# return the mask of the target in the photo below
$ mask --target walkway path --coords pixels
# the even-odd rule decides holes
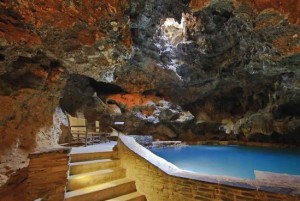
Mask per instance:
[[[89,145],[86,147],[83,146],[79,147],[73,147],[71,153],[71,154],[86,153],[98,152],[107,151],[112,151],[114,146],[118,143],[115,141],[109,141],[111,142],[97,144],[93,145]]]

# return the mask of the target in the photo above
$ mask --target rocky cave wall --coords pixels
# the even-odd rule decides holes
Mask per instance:
[[[59,106],[60,100],[68,79],[73,74],[83,75],[107,82],[112,78],[114,70],[122,65],[129,56],[131,51],[131,41],[129,29],[129,19],[125,13],[129,9],[128,1],[121,0],[93,1],[85,1],[77,0],[73,1],[53,0],[46,1],[42,0],[27,1],[19,0],[5,0],[0,2],[0,116],[0,184],[5,183],[7,179],[16,169],[27,166],[28,162],[27,157],[28,153],[40,149],[57,146],[62,130],[66,130],[66,121],[65,116]]]
[[[64,111],[74,115],[83,115],[90,121],[100,119],[108,128],[116,120],[126,121],[124,131],[131,134],[151,134],[156,139],[178,139],[190,141],[205,140],[228,140],[259,141],[286,144],[300,144],[300,92],[299,88],[300,62],[300,29],[299,25],[300,1],[296,0],[277,1],[265,0],[252,1],[240,0],[133,0],[129,1],[119,0],[90,1],[78,0],[65,1],[39,0],[30,1],[12,0],[2,0],[0,4],[0,131],[0,179],[6,181],[8,176],[16,169],[27,165],[27,153],[36,149],[58,145],[58,141],[64,142],[66,126]]]
[[[159,94],[161,98],[181,106],[182,111],[190,111],[194,118],[193,122],[189,120],[179,125],[174,121],[174,117],[162,121],[158,124],[174,134],[167,136],[163,135],[168,131],[148,123],[139,126],[132,132],[139,133],[150,132],[150,128],[155,127],[153,132],[161,139],[170,138],[188,140],[203,140],[210,139],[223,140],[234,139],[281,143],[292,143],[299,144],[299,27],[299,1],[288,1],[284,3],[265,1],[195,1],[131,1],[130,16],[134,52],[131,60],[127,63],[127,67],[117,69],[116,74],[119,79],[114,82],[125,90],[138,93],[146,93]]]

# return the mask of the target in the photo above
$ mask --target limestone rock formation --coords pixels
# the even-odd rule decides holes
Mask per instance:
[[[63,65],[71,73],[83,74],[101,80],[111,81],[111,74],[117,66],[122,65],[125,59],[130,56],[130,51],[131,39],[129,33],[129,21],[128,16],[124,14],[128,8],[128,2],[123,0],[105,1],[83,1],[79,0],[73,1],[28,1],[6,1],[1,1],[1,38],[2,38],[1,45],[3,50],[2,55],[4,64],[0,71],[3,73],[9,71],[8,67],[12,60],[16,60],[16,55],[24,56],[35,51],[40,51],[48,56],[60,61]],[[17,46],[19,50],[19,54],[10,54]]]
[[[66,134],[66,120],[63,111],[75,115],[83,115],[89,120],[100,119],[107,128],[119,119],[127,122],[124,131],[133,134],[151,134],[157,139],[178,139],[186,141],[211,140],[229,140],[258,141],[275,143],[300,144],[300,72],[299,68],[300,64],[300,4],[298,0],[287,0],[283,1],[261,0],[254,1],[244,0],[117,0],[88,1],[38,0],[31,1],[10,0],[1,0],[0,5],[0,154],[1,159],[0,176],[2,183],[17,169],[27,165],[27,154],[37,149],[57,145],[58,141],[63,142]]]
[[[131,41],[129,29],[129,18],[125,13],[128,8],[128,2],[123,0],[105,1],[83,1],[79,0],[73,1],[39,1],[15,1],[5,0],[0,2],[0,101],[1,105],[0,112],[0,174],[10,175],[15,170],[27,164],[27,154],[37,149],[47,147],[56,146],[61,133],[61,127],[64,118],[59,108],[59,101],[67,80],[71,74],[82,74],[98,80],[109,82],[113,79],[112,74],[115,68],[120,67],[131,55]]]
[[[194,135],[200,135],[198,139],[204,139],[201,133],[210,133],[217,139],[229,139],[219,133],[225,126],[227,134],[242,134],[250,139],[252,135],[261,134],[271,136],[267,141],[280,143],[277,138],[278,133],[294,139],[299,143],[298,126],[294,123],[290,126],[279,122],[297,122],[299,118],[298,104],[299,82],[299,22],[297,17],[299,12],[298,1],[292,1],[282,4],[271,3],[270,1],[194,1],[189,2],[177,1],[171,4],[167,1],[131,1],[132,6],[130,12],[132,32],[135,36],[133,40],[134,54],[127,67],[123,68],[116,72],[118,79],[115,83],[127,90],[141,93],[154,92],[169,100],[182,106],[196,117],[204,113],[205,119],[195,119],[204,126],[202,132],[195,129]],[[230,126],[223,123],[223,119],[230,119]],[[242,121],[243,129],[239,129]],[[214,129],[209,130],[213,124]]]

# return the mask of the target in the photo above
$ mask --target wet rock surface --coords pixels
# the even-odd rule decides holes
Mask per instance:
[[[187,1],[173,0],[92,1],[9,1],[0,1],[0,146],[1,154],[0,175],[3,181],[18,168],[26,165],[26,154],[34,149],[57,145],[58,141],[65,142],[67,133],[64,112],[79,116],[84,116],[89,121],[100,120],[105,128],[109,128],[116,121],[125,121],[125,126],[121,130],[126,133],[140,135],[152,135],[154,139],[191,141],[208,140],[229,140],[252,141],[300,145],[300,82],[300,53],[299,0],[287,0],[281,3],[267,0],[251,1],[230,0],[226,1],[196,0]],[[12,153],[18,156],[21,160],[13,160]]]

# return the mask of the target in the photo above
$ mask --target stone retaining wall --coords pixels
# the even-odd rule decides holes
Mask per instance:
[[[28,172],[27,195],[27,200],[30,201],[38,199],[52,201],[64,201],[65,187],[67,182],[69,158],[70,148],[56,148],[58,149],[53,149],[35,153],[29,155],[30,161],[28,169],[29,173]]]
[[[287,188],[272,187],[261,184],[259,184],[254,180],[243,182],[239,179],[209,176],[205,176],[181,170],[180,169],[157,156],[153,154],[148,150],[136,143],[132,137],[121,135],[118,144],[118,152],[122,167],[126,168],[128,178],[135,179],[137,188],[140,193],[145,194],[148,201],[165,201],[169,200],[176,201],[190,201],[194,200],[211,201],[284,201],[296,201],[300,200],[299,195],[290,195],[292,190]]]

